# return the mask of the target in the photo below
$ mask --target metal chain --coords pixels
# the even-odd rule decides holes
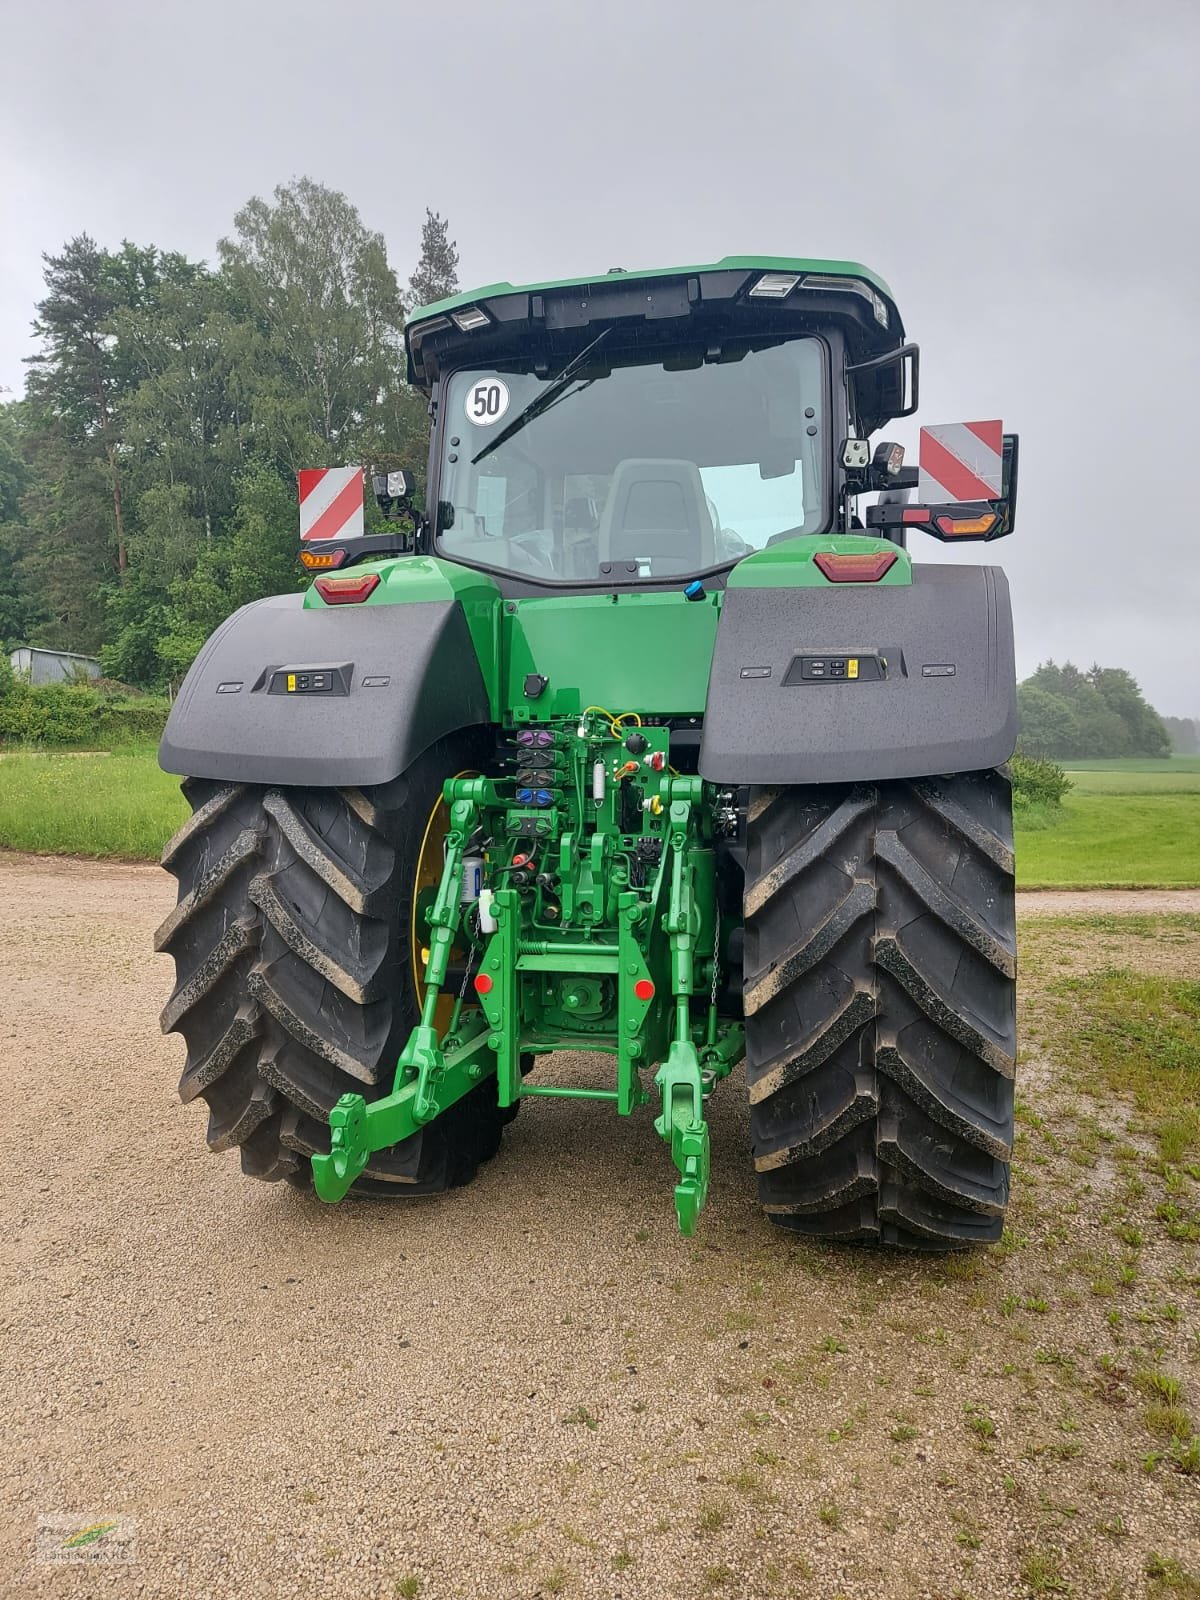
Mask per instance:
[[[476,947],[471,938],[470,930],[464,926],[468,939],[468,946],[463,978],[458,995],[459,1002],[464,1000],[470,980],[476,954]]]
[[[718,906],[715,912],[711,994],[710,1003],[714,1008],[717,1001],[719,982],[719,969],[720,932],[721,930],[720,911]]]

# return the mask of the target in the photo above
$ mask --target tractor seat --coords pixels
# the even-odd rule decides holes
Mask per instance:
[[[693,573],[715,564],[715,536],[700,474],[694,463],[682,460],[628,459],[617,464],[599,526],[599,557],[601,564],[649,563],[650,576]]]

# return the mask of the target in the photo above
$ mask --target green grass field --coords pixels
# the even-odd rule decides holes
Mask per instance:
[[[0,754],[0,847],[23,851],[134,860],[157,859],[165,842],[190,812],[180,793],[178,779],[160,772],[153,747],[130,747],[108,754],[89,755],[30,752]]]
[[[1078,795],[1135,795],[1158,796],[1173,794],[1200,794],[1200,760],[1181,760],[1174,761],[1136,764],[1123,762],[1104,766],[1093,764],[1067,769],[1073,785],[1072,793]]]
[[[1176,756],[1168,759],[1156,760],[1144,758],[1120,758],[1089,761],[1079,759],[1069,764],[1071,772],[1096,773],[1124,772],[1147,774],[1177,775],[1181,773],[1191,773],[1200,774],[1200,756]]]
[[[1023,888],[1070,887],[1180,887],[1200,885],[1200,758],[1177,758],[1167,761],[1117,761],[1080,763],[1067,770],[1073,786],[1065,797],[1061,813],[1044,811],[1017,818],[1018,886]]]
[[[1024,888],[1200,886],[1200,759],[1152,763],[1092,763],[1071,770],[1073,786],[1060,811],[1017,815],[1018,885]],[[159,771],[152,746],[93,755],[24,752],[0,753],[0,847],[24,851],[152,861],[189,812],[174,778]]]

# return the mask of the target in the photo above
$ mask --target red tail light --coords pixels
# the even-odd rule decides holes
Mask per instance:
[[[365,601],[380,583],[377,572],[333,577],[320,577],[315,580],[314,586],[325,602],[330,605],[339,604],[356,604]]]
[[[884,551],[861,554],[819,552],[812,557],[817,567],[828,580],[835,583],[854,582],[877,582],[888,572],[897,559],[897,551]]]

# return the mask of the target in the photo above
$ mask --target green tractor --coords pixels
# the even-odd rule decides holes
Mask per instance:
[[[469,1182],[528,1098],[566,1096],[651,1112],[671,1155],[678,1227],[692,1234],[710,1182],[707,1098],[744,1058],[757,1193],[772,1222],[805,1235],[947,1249],[998,1239],[1007,1202],[1013,1129],[1015,936],[1009,760],[1017,728],[1011,616],[1005,575],[995,566],[914,563],[905,545],[913,530],[950,543],[1007,535],[1015,516],[1017,440],[992,422],[923,430],[919,469],[874,432],[916,408],[920,359],[885,283],[853,262],[735,257],[714,264],[517,287],[500,283],[414,311],[406,330],[409,379],[428,395],[432,429],[424,513],[412,509],[410,473],[373,480],[385,519],[363,534],[361,474],[327,494],[301,548],[313,585],[241,608],[208,640],[178,696],[160,749],[163,768],[181,775],[194,813],[163,854],[180,896],[157,938],[178,972],[162,1025],[187,1041],[181,1097],[207,1101],[211,1149],[239,1149],[244,1172],[339,1200],[349,1192],[409,1199]],[[596,1053],[592,1083],[555,1083],[555,1051]]]

